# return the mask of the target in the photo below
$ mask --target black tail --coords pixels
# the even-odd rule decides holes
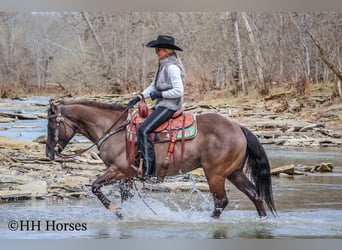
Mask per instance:
[[[248,157],[247,168],[251,174],[252,181],[254,182],[256,187],[256,191],[260,198],[263,198],[266,204],[273,215],[276,215],[276,211],[273,198],[272,186],[270,170],[270,165],[265,151],[263,147],[256,136],[248,129],[241,126],[241,128],[246,137],[247,141],[247,153]]]

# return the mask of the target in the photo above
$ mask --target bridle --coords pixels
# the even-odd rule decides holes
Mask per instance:
[[[125,108],[122,112],[119,117],[107,131],[106,133],[95,142],[87,148],[76,151],[76,153],[70,154],[64,154],[60,152],[64,150],[64,148],[59,141],[59,137],[61,124],[62,124],[64,128],[64,132],[66,133],[66,129],[67,125],[69,127],[75,132],[74,126],[72,125],[71,121],[62,115],[60,110],[58,106],[57,107],[57,114],[51,115],[49,115],[48,119],[51,119],[56,118],[56,126],[54,140],[56,144],[54,148],[54,153],[55,151],[56,155],[64,159],[73,158],[81,155],[95,146],[97,146],[99,150],[101,146],[101,145],[111,136],[117,133],[126,128],[126,126],[130,123],[129,119],[124,121],[120,126],[113,130],[112,129],[118,122],[122,117],[131,107],[129,106]]]
[[[57,155],[60,156],[60,153],[58,153],[64,149],[64,147],[59,143],[60,125],[63,124],[65,134],[66,132],[66,125],[74,130],[73,126],[70,123],[65,117],[64,118],[59,110],[58,113],[55,115],[53,115],[49,116],[49,119],[54,118],[56,118],[56,126],[54,140],[56,143],[54,150]]]

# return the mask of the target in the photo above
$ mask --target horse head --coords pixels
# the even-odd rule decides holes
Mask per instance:
[[[75,128],[71,120],[66,117],[63,113],[62,108],[64,103],[56,103],[52,100],[49,100],[50,106],[48,110],[47,138],[46,145],[46,155],[49,159],[54,160],[55,154],[60,155],[62,151],[71,139],[75,134]]]

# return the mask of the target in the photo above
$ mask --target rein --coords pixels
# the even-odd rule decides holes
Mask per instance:
[[[112,131],[111,132],[112,129],[118,122],[122,117],[131,107],[127,106],[122,112],[119,117],[107,131],[106,133],[90,146],[84,149],[80,150],[73,154],[69,154],[59,153],[58,151],[59,149],[63,150],[64,148],[58,142],[59,138],[59,134],[60,124],[62,123],[64,127],[64,128],[66,132],[66,125],[72,128],[73,130],[73,127],[62,115],[60,111],[58,111],[58,114],[50,117],[50,118],[55,116],[56,118],[56,127],[55,138],[56,144],[55,149],[56,155],[64,159],[67,159],[74,158],[81,155],[89,150],[95,146],[99,147],[100,148],[104,141],[108,139],[111,136],[119,132],[125,128],[130,122],[130,120],[127,120],[120,125],[119,127]]]

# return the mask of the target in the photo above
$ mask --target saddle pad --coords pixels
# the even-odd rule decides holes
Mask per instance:
[[[195,119],[194,122],[189,126],[184,129],[184,136],[185,140],[189,140],[194,138],[197,134],[197,123]],[[170,131],[166,130],[162,130],[164,131],[154,133],[154,142],[161,142],[170,141],[172,134],[170,135]],[[182,133],[182,128],[181,128],[171,131],[171,133],[175,132],[177,140],[182,140],[182,136],[183,132]]]

